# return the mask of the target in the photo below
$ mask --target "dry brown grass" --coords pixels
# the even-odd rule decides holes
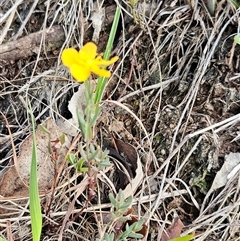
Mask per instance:
[[[193,7],[183,1],[169,1],[147,4],[139,3],[134,9],[138,23],[133,22],[128,3],[124,1],[120,5],[122,9],[121,31],[117,36],[113,52],[120,56],[120,60],[109,82],[106,95],[107,101],[103,102],[103,119],[96,128],[98,136],[108,137],[110,128],[116,121],[124,125],[122,130],[114,134],[135,146],[141,158],[145,175],[140,187],[134,195],[133,205],[137,216],[145,220],[148,230],[147,240],[160,240],[161,233],[170,225],[176,212],[185,225],[184,233],[196,232],[196,241],[211,240],[233,241],[240,240],[240,186],[239,171],[223,188],[207,195],[217,171],[221,168],[225,155],[231,152],[239,152],[239,110],[239,89],[240,83],[239,46],[233,45],[233,36],[239,29],[240,11],[234,9],[230,1],[219,2],[214,17],[210,16],[199,1]],[[58,106],[65,106],[78,85],[68,80],[69,74],[61,64],[59,55],[64,48],[70,46],[80,47],[87,41],[91,40],[93,30],[91,26],[91,14],[101,6],[114,5],[112,1],[40,1],[42,0],[12,2],[8,0],[0,2],[0,26],[1,30],[0,43],[4,43],[57,24],[62,25],[66,36],[65,40],[57,54],[44,52],[44,34],[41,43],[41,50],[34,57],[4,66],[0,66],[0,86],[1,110],[8,119],[12,129],[12,134],[17,152],[21,142],[31,131],[27,115],[26,98],[30,98],[33,104],[36,121],[40,124],[45,118],[50,116],[59,121],[67,120],[66,112],[60,110]],[[102,172],[98,173],[97,199],[85,206],[87,198],[86,191],[88,184],[81,173],[76,173],[73,167],[68,167],[64,171],[54,193],[50,212],[44,215],[43,240],[59,240],[60,235],[65,240],[94,240],[113,230],[112,223],[104,224],[97,222],[111,206],[104,191],[109,192],[115,184]],[[6,215],[0,214],[1,237],[13,236],[14,240],[31,240],[29,205],[27,200],[0,198],[0,207],[11,210]],[[0,129],[1,165],[3,169],[12,156],[10,137],[4,123]],[[103,52],[109,30],[109,26],[103,26],[99,45]],[[42,197],[43,212],[45,212],[51,199],[51,193]],[[73,222],[67,222],[74,214],[80,214]],[[60,229],[65,219],[67,225],[64,229]],[[202,183],[196,183],[196,178],[202,178]],[[78,143],[73,144],[73,150],[77,150]],[[109,191],[103,190],[108,185]]]

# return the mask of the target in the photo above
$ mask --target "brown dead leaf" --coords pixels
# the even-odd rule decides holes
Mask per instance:
[[[114,139],[115,147],[115,149],[110,147],[109,150],[110,151],[109,155],[112,156],[118,160],[125,168],[128,173],[128,176],[124,173],[120,171],[118,173],[120,180],[120,188],[123,189],[123,194],[125,198],[132,196],[135,192],[140,184],[143,178],[142,164],[138,154],[136,150],[133,146],[118,139]],[[130,178],[130,182],[129,183],[128,177]]]
[[[21,179],[18,175],[18,172],[17,172],[12,160],[9,165],[10,165],[9,169],[8,170],[2,177],[2,178],[0,182],[0,195],[4,197],[17,196],[24,196],[28,195],[28,191],[29,193],[27,186],[23,183]]]
[[[182,222],[179,217],[175,217],[173,222],[171,226],[167,229],[167,231],[162,234],[161,241],[167,241],[171,239],[176,238],[180,236],[183,228],[184,226]]]
[[[48,119],[43,124],[38,126],[36,133],[37,153],[37,164],[39,191],[44,193],[52,188],[54,178],[59,171],[60,166],[64,163],[66,154],[70,143],[66,135],[64,143],[61,143],[61,139],[63,139],[63,134],[60,129],[55,123],[52,119]],[[20,148],[20,154],[15,161],[14,166],[12,161],[8,171],[4,174],[0,182],[0,194],[4,197],[10,197],[27,196],[29,183],[31,162],[32,154],[32,134],[25,139]]]

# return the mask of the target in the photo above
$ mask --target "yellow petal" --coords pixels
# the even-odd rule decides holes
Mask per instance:
[[[87,60],[91,60],[95,59],[95,58],[97,54],[97,47],[93,42],[89,42],[85,44],[79,52],[79,55],[81,59],[87,61]]]
[[[90,74],[91,74],[90,69],[85,66],[77,65],[75,64],[70,67],[70,71],[72,75],[77,81],[82,82],[83,82],[89,78]]]
[[[77,63],[77,59],[79,58],[79,54],[78,51],[73,48],[68,48],[63,50],[61,58],[64,65],[68,67],[70,67],[72,65]]]
[[[108,66],[116,62],[119,58],[120,57],[116,56],[114,57],[109,60],[105,60],[98,58],[95,59],[97,63],[96,64],[100,66]]]
[[[102,69],[95,65],[91,66],[91,71],[95,74],[102,77],[107,77],[108,79],[111,75],[111,72],[105,69]]]

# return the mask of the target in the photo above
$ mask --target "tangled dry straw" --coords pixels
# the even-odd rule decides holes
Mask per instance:
[[[185,225],[183,235],[194,231],[197,241],[216,240],[240,241],[240,185],[239,172],[228,180],[224,187],[209,193],[217,172],[221,169],[225,156],[231,152],[239,153],[240,68],[239,60],[240,46],[233,43],[233,37],[239,30],[240,11],[235,9],[230,1],[218,2],[214,17],[210,15],[202,1],[188,2],[180,1],[139,1],[132,10],[126,1],[119,3],[122,9],[122,18],[112,54],[120,56],[120,61],[109,82],[103,109],[103,114],[96,128],[96,136],[107,138],[110,132],[135,146],[143,164],[144,177],[138,190],[134,195],[133,204],[137,216],[143,218],[148,228],[147,240],[160,240],[162,234],[177,214]],[[27,119],[26,97],[30,98],[34,108],[34,114],[38,123],[50,116],[62,122],[70,118],[66,107],[70,97],[76,90],[78,83],[67,82],[69,76],[67,71],[61,64],[59,55],[64,48],[71,46],[78,48],[91,39],[98,30],[92,26],[92,16],[105,10],[105,17],[99,33],[99,47],[102,52],[106,43],[116,4],[112,1],[42,1],[38,0],[13,2],[5,0],[0,3],[2,11],[0,17],[0,43],[5,44],[26,37],[31,33],[43,30],[40,35],[41,40],[35,51],[24,58],[0,64],[0,110],[6,116],[11,128],[11,135],[7,130],[6,124],[1,118],[0,135],[0,154],[2,172],[14,154],[14,148],[18,154],[20,144],[30,132],[31,128]],[[41,196],[44,215],[44,222],[42,240],[59,240],[60,236],[65,240],[94,240],[114,228],[96,220],[102,219],[111,206],[105,192],[111,192],[111,186],[115,185],[106,173],[98,173],[98,198],[92,203],[86,203],[87,197],[86,190],[88,184],[81,173],[76,173],[73,167],[67,166],[52,193]],[[28,198],[0,198],[0,210],[7,209],[7,214],[1,211],[0,225],[2,237],[11,237],[15,240],[31,240],[29,208]],[[47,29],[57,25],[61,26],[61,30],[65,37],[52,48],[46,47]],[[66,216],[70,217],[79,214],[73,222],[67,222],[63,233],[61,228]],[[71,148],[77,152],[78,139],[72,142]],[[11,137],[15,145],[12,149]],[[73,205],[69,214],[69,205]],[[100,137],[97,141],[101,146]]]

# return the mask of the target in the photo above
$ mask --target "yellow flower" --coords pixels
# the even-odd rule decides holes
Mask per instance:
[[[97,56],[97,46],[92,42],[87,42],[89,43],[85,44],[79,52],[76,50],[72,48],[64,49],[61,56],[63,64],[69,68],[72,75],[76,80],[82,82],[88,79],[91,73],[92,72],[97,75],[103,77],[110,77],[111,75],[110,71],[107,70],[100,67],[105,67],[110,65],[117,61],[119,57],[115,56],[109,60],[103,60],[101,56]]]

